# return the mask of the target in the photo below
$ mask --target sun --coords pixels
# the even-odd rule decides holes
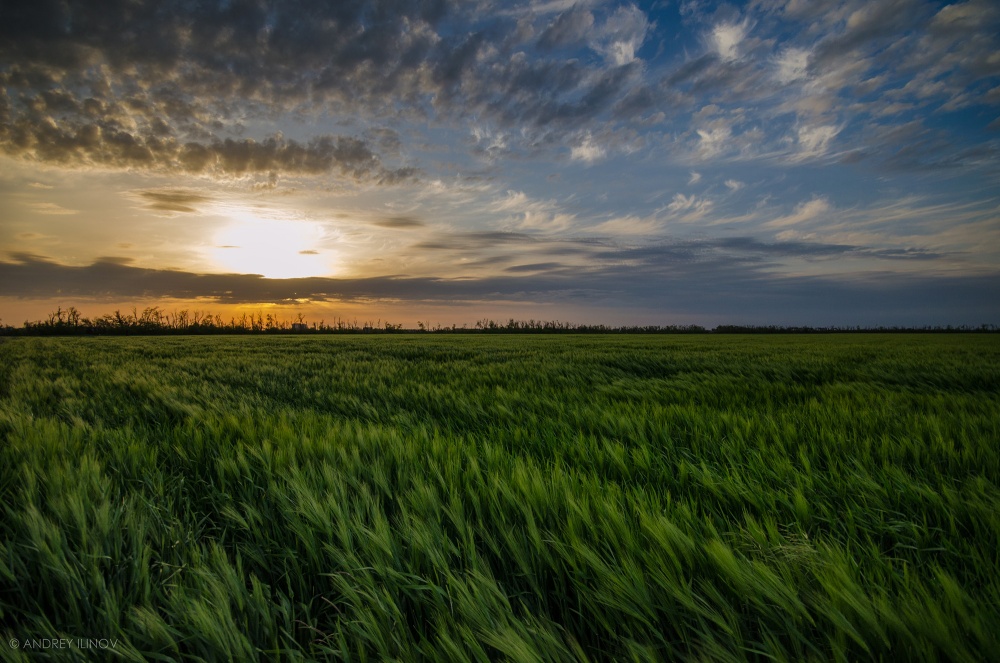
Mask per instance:
[[[330,275],[333,257],[332,250],[321,248],[324,232],[322,226],[313,222],[246,217],[236,219],[216,232],[212,239],[211,260],[217,268],[232,273],[259,274],[267,278],[280,279]]]

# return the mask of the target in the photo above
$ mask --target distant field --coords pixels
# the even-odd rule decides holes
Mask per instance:
[[[24,648],[31,638],[118,639],[113,651],[125,660],[555,660],[996,660],[1000,653],[1000,335],[672,336],[412,336],[0,339],[0,656],[14,660],[111,658],[108,651]]]

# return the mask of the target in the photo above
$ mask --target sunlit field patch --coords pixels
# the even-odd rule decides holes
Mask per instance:
[[[0,341],[0,617],[6,658],[34,661],[40,653],[8,648],[13,638],[113,639],[123,660],[846,660],[988,660],[1000,653],[1000,337],[968,335],[699,336],[422,336],[12,339]],[[86,660],[93,652],[66,650],[45,654]]]

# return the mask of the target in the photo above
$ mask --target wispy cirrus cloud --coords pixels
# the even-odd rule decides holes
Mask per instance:
[[[36,214],[64,216],[62,215],[74,215],[79,213],[79,210],[70,209],[54,203],[48,202],[37,202],[33,203],[27,203],[27,207]]]

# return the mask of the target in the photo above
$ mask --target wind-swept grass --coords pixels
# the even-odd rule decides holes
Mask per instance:
[[[16,339],[0,342],[0,619],[6,657],[90,660],[94,651],[8,649],[10,638],[115,638],[114,654],[126,660],[746,660],[988,660],[1000,650],[1000,344],[993,336],[665,337],[473,337]]]

